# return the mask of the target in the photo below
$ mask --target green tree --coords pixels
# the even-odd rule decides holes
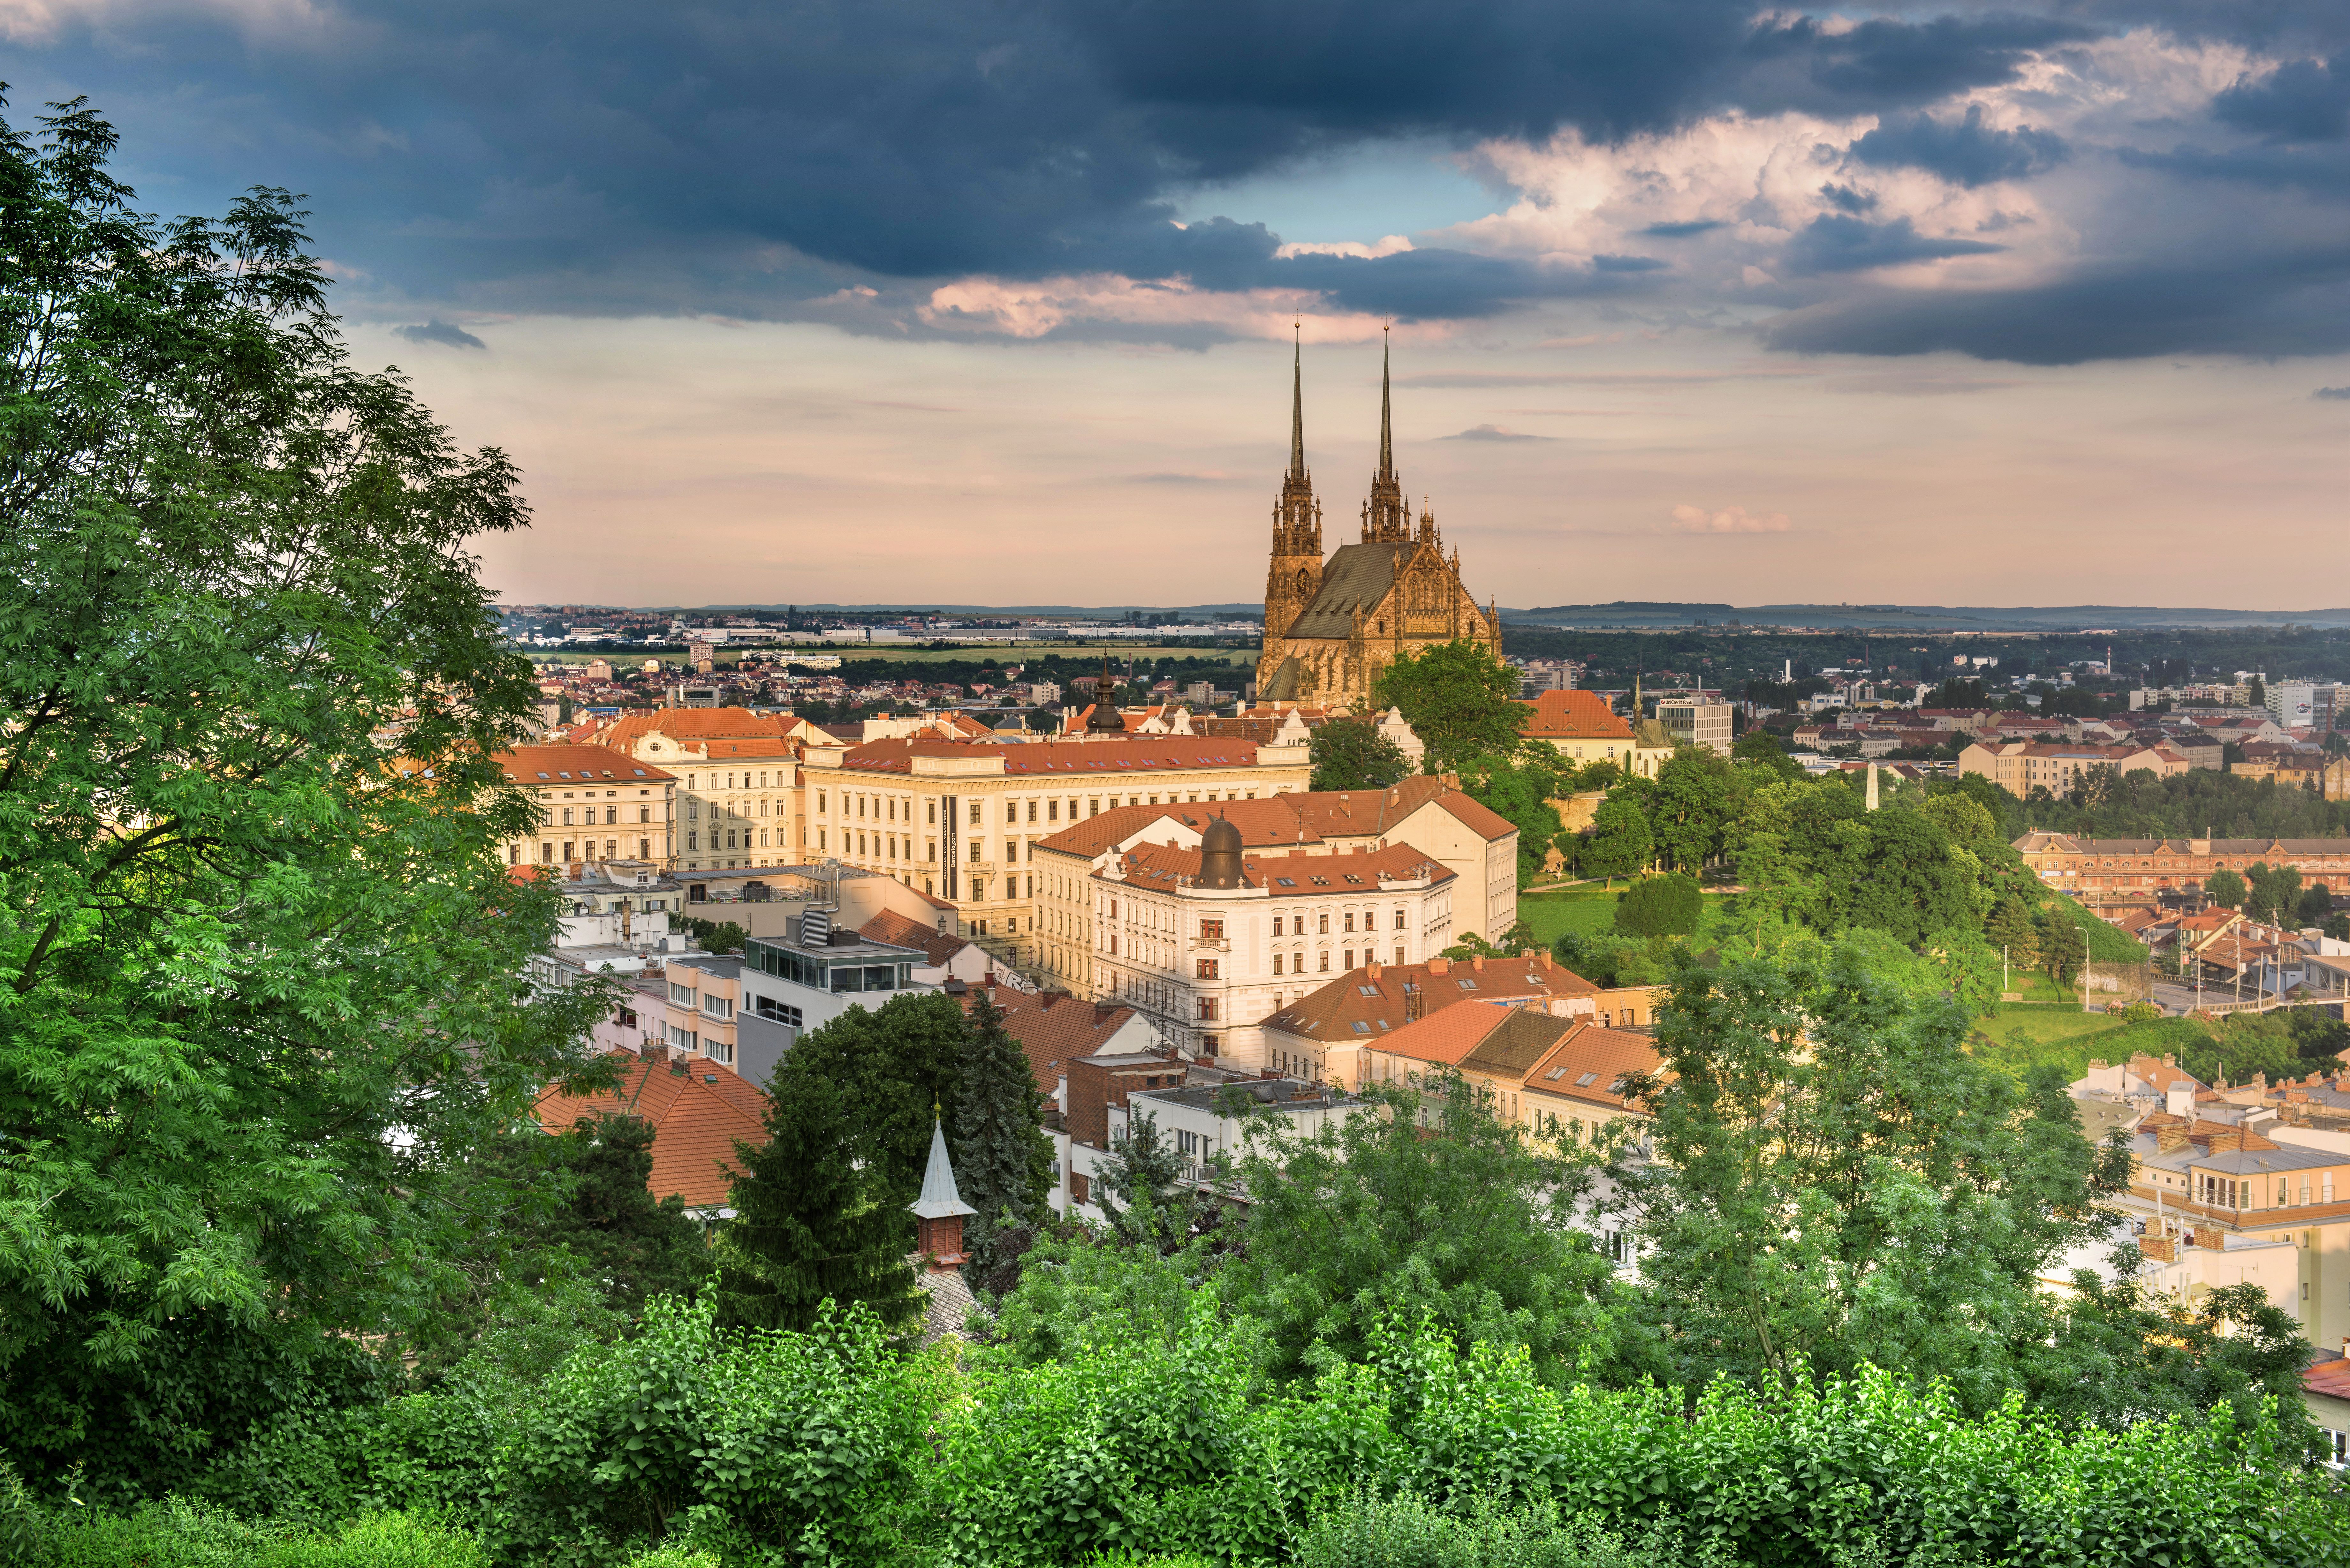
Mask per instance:
[[[1731,754],[1734,762],[1748,764],[1781,782],[1803,778],[1803,770],[1788,754],[1777,737],[1767,730],[1754,729],[1747,732],[1733,742]]]
[[[1487,753],[1465,759],[1459,769],[1464,793],[1518,828],[1517,854],[1522,880],[1542,868],[1547,852],[1562,833],[1561,818],[1551,802],[1565,793],[1551,748],[1542,746],[1508,756]]]
[[[1606,1364],[1614,1357],[1621,1301],[1608,1262],[1571,1222],[1575,1201],[1587,1189],[1594,1162],[1586,1155],[1548,1153],[1497,1117],[1490,1094],[1442,1071],[1420,1089],[1370,1086],[1363,1092],[1376,1108],[1300,1136],[1279,1110],[1258,1112],[1235,1169],[1251,1199],[1241,1247],[1224,1264],[1220,1284],[1231,1308],[1266,1325],[1275,1376],[1298,1378],[1326,1356],[1360,1364],[1382,1322],[1429,1316],[1451,1335],[1527,1346],[1543,1376],[1563,1380],[1586,1345]]]
[[[1648,818],[1627,795],[1611,794],[1595,811],[1592,830],[1586,837],[1577,861],[1586,876],[1596,874],[1609,881],[1617,876],[1631,876],[1648,864],[1653,855],[1653,841]]]
[[[2323,927],[2331,915],[2333,907],[2331,891],[2325,884],[2313,884],[2302,891],[2294,905],[2292,920],[2298,927]]]
[[[1514,753],[1529,708],[1516,700],[1519,677],[1482,645],[1461,639],[1397,658],[1381,674],[1374,696],[1378,708],[1398,708],[1425,746],[1423,767],[1429,774],[1453,771],[1477,755]]]
[[[1617,902],[1613,923],[1617,931],[1642,937],[1660,935],[1694,936],[1700,919],[1703,905],[1701,891],[1695,879],[1679,872],[1637,883]]]
[[[1730,763],[1709,751],[1683,747],[1659,769],[1648,813],[1657,849],[1672,868],[1697,872],[1722,851],[1726,825],[1736,816],[1744,798],[1743,782]]]
[[[1783,964],[1755,961],[1683,971],[1655,1030],[1661,1072],[1633,1087],[1651,1111],[1655,1162],[1628,1164],[1618,1172],[1643,1244],[1642,1272],[1676,1364],[1675,1381],[1696,1386],[1718,1373],[1758,1382],[1854,1371],[1866,1360],[1918,1380],[1947,1376],[1970,1409],[1985,1412],[2020,1386],[2049,1328],[2038,1272],[2054,1257],[2105,1228],[2096,1202],[2126,1177],[2126,1149],[2097,1150],[2084,1138],[2059,1073],[2036,1076],[2030,1086],[1966,1054],[1967,1010],[1948,998],[1911,994],[1881,980],[1868,953],[1836,950]]]
[[[2300,1379],[2311,1348],[2295,1317],[2271,1303],[2258,1284],[2220,1285],[2192,1304],[2155,1293],[2130,1276],[2131,1256],[2116,1259],[2119,1279],[2109,1284],[2089,1271],[2075,1272],[2072,1299],[2060,1316],[2050,1351],[2028,1368],[2027,1394],[2032,1407],[2064,1421],[2122,1427],[2167,1415],[2194,1424],[2218,1407],[2228,1406],[2246,1429],[2255,1427],[2270,1402],[2288,1451],[2321,1455],[2324,1440],[2310,1419]]]
[[[1316,791],[1374,791],[1386,788],[1411,772],[1410,763],[1399,747],[1368,718],[1333,718],[1309,732],[1308,753],[1313,769],[1309,787]]]
[[[789,1070],[793,1057],[771,1082],[764,1145],[736,1142],[730,1202],[736,1215],[719,1231],[714,1299],[721,1325],[806,1331],[816,1325],[827,1301],[844,1308],[862,1301],[890,1328],[905,1328],[922,1309],[909,1256],[908,1217],[872,1171],[860,1168],[861,1138],[856,1130],[867,1109],[849,1091],[818,1073]]]
[[[915,1222],[904,1208],[917,1198],[927,1164],[936,1108],[943,1107],[950,1144],[962,1140],[961,1094],[970,1028],[956,1000],[943,993],[895,994],[878,1009],[854,1008],[801,1036],[778,1069],[777,1077],[799,1074],[820,1077],[840,1088],[858,1108],[852,1134],[858,1160],[875,1181],[875,1201],[902,1219],[904,1251],[911,1251]]]
[[[534,1314],[520,1299],[536,1293],[583,1287],[622,1324],[640,1315],[652,1295],[694,1296],[714,1268],[702,1227],[686,1214],[679,1196],[656,1199],[649,1187],[655,1129],[639,1116],[623,1114],[590,1116],[553,1137],[529,1125],[500,1134],[474,1154],[457,1201],[467,1210],[473,1243],[458,1260],[468,1286],[400,1345],[419,1357],[417,1372],[430,1382],[486,1334]]]
[[[1052,1187],[1053,1144],[1044,1129],[1040,1098],[1026,1054],[1006,1028],[1003,1013],[984,990],[975,993],[969,1014],[969,1030],[962,1061],[955,1162],[960,1193],[978,1211],[968,1223],[967,1247],[980,1271],[995,1265],[1000,1231],[1032,1225],[1043,1217]]]
[[[2000,838],[1999,825],[1995,816],[1972,796],[1956,791],[1930,795],[1920,809],[1956,842],[1971,846],[1986,846]]]
[[[2270,868],[2264,862],[2255,862],[2247,874],[2248,894],[2243,909],[2248,918],[2261,923],[2272,925],[2291,919],[2297,910],[2302,892],[2302,875],[2298,868],[2289,866]]]
[[[0,1447],[35,1477],[81,1459],[98,1486],[177,1487],[249,1420],[348,1378],[365,1336],[412,1327],[455,1285],[464,1156],[518,1116],[551,1079],[588,1079],[585,1037],[609,994],[597,984],[537,993],[522,976],[557,928],[552,892],[506,878],[494,848],[536,814],[489,758],[525,730],[536,699],[529,665],[505,646],[471,548],[526,524],[512,465],[495,450],[462,453],[396,376],[351,369],[291,197],[259,190],[218,220],[140,217],[107,168],[116,134],[78,100],[27,133],[0,127]],[[411,764],[395,769],[378,737],[391,732]]]
[[[1097,1163],[1092,1187],[1094,1204],[1102,1210],[1113,1231],[1128,1245],[1148,1244],[1168,1251],[1184,1243],[1190,1235],[1196,1201],[1181,1185],[1189,1162],[1176,1151],[1173,1139],[1161,1132],[1151,1111],[1130,1112],[1126,1127],[1110,1137],[1107,1147],[1107,1158]]]
[[[2039,966],[2039,932],[2032,912],[2020,897],[2011,893],[1999,899],[1987,926],[1986,934],[1991,945],[2002,950],[2005,961],[2018,970],[2029,970]]]
[[[2232,868],[2222,867],[2212,872],[2203,885],[2205,891],[2216,905],[2228,909],[2241,909],[2246,903],[2250,891],[2243,877]]]
[[[2041,922],[2040,950],[2048,971],[2060,986],[2071,987],[2087,959],[2087,937],[2081,929],[2060,909],[2047,914]]]

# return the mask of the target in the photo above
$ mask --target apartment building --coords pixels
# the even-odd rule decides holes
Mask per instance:
[[[2147,770],[2165,778],[2189,771],[2189,759],[2167,744],[2095,745],[2000,739],[1973,742],[1960,752],[1959,764],[1960,774],[1981,774],[2018,798],[2027,797],[2035,787],[2061,796],[2073,790],[2085,774],[2096,768],[2110,768],[2116,775]]]
[[[1123,805],[1198,804],[1257,799],[1304,788],[1311,774],[1305,745],[1263,745],[1235,738],[1116,735],[1097,739],[1001,743],[894,740],[858,745],[808,745],[800,760],[809,855],[890,876],[953,904],[964,933],[1016,964],[1035,961],[1038,939],[1035,885],[1037,844],[1064,827]]]
[[[589,862],[635,861],[659,872],[670,864],[678,779],[668,771],[598,744],[518,745],[494,757],[507,782],[526,793],[540,807],[537,831],[506,839],[501,847],[508,866],[562,867]]]
[[[1669,694],[1659,699],[1655,717],[1678,745],[1699,746],[1728,757],[1732,744],[1732,705],[1727,702]]]
[[[2323,883],[2338,890],[2350,886],[2350,841],[2334,838],[2284,840],[2272,838],[2097,839],[2037,830],[2012,841],[2023,862],[2044,881],[2088,902],[2110,902],[2127,896],[2155,897],[2163,892],[2199,888],[2213,871],[2223,868],[2242,872],[2257,863],[2300,869],[2305,884]]]
[[[740,707],[676,707],[620,716],[596,733],[597,742],[666,769],[680,781],[674,858],[678,870],[708,870],[774,864],[797,859],[801,832],[796,758],[808,726],[788,714],[760,714]]]

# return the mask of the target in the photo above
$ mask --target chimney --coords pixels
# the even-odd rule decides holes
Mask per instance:
[[[1372,981],[1376,981],[1379,978],[1382,967],[1377,960],[1367,961],[1366,970],[1367,977]]]
[[[648,1063],[659,1064],[667,1062],[670,1055],[670,1047],[665,1041],[649,1037],[643,1045],[641,1054]]]
[[[2190,1232],[2190,1243],[2195,1246],[2216,1251],[2224,1251],[2225,1243],[2224,1232],[2215,1227],[2197,1227]]]
[[[2186,1146],[2189,1137],[2185,1127],[2175,1125],[2166,1125],[2157,1129],[2158,1151],[2164,1153],[2173,1152]]]
[[[1431,976],[1442,976],[1448,974],[1451,961],[1440,957],[1428,960],[1428,970]]]
[[[2209,1134],[2210,1149],[2212,1154],[2240,1150],[2242,1147],[2242,1133],[2241,1127],[2228,1127],[2216,1123]]]
[[[1097,1026],[1105,1023],[1117,1009],[1117,1003],[1105,1000],[1097,1000],[1095,1003],[1095,1023]]]

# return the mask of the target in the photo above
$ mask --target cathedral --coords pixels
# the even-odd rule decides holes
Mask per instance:
[[[1302,413],[1302,348],[1294,358],[1292,459],[1274,515],[1272,555],[1265,596],[1264,634],[1258,674],[1259,699],[1369,712],[1374,688],[1387,666],[1400,656],[1461,639],[1482,644],[1500,657],[1500,623],[1493,607],[1481,608],[1462,585],[1457,548],[1448,556],[1431,512],[1424,508],[1414,524],[1394,467],[1388,371],[1384,347],[1378,463],[1362,514],[1360,543],[1344,544],[1324,561],[1321,512],[1305,463]]]

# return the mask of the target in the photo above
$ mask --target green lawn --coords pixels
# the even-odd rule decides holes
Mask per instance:
[[[1521,894],[1517,912],[1546,947],[1562,934],[1591,935],[1612,931],[1616,906],[1625,888],[1621,883],[1612,889],[1593,887],[1535,894]],[[1727,898],[1722,895],[1705,895],[1697,940],[1701,947],[1715,927]]]

